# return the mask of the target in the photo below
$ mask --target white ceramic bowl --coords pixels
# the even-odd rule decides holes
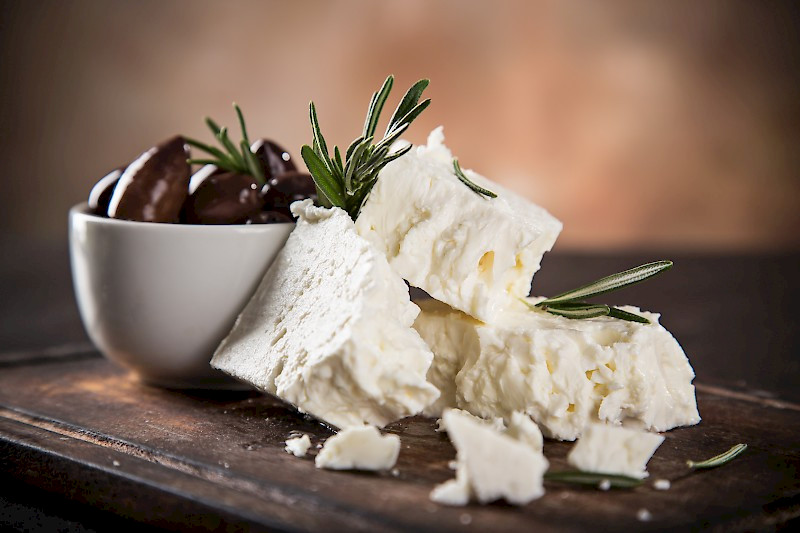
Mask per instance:
[[[147,383],[174,388],[227,388],[236,386],[236,382],[210,367],[209,361],[219,343],[230,330],[238,314],[247,302],[270,264],[294,227],[293,223],[251,225],[188,225],[135,222],[104,218],[89,213],[86,203],[71,208],[69,216],[70,251],[74,286],[83,323],[92,341],[106,357],[130,369]]]

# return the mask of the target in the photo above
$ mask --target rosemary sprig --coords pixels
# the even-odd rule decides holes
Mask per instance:
[[[206,117],[205,121],[214,136],[222,147],[222,149],[211,146],[191,138],[185,137],[186,143],[210,154],[213,158],[191,159],[187,160],[191,164],[212,164],[218,167],[229,171],[252,176],[261,185],[267,184],[262,165],[251,149],[251,144],[247,133],[245,121],[240,107],[234,102],[233,106],[237,115],[242,134],[242,139],[237,147],[229,137],[227,128],[219,126],[213,119]]]
[[[457,178],[475,193],[491,198],[496,198],[497,196],[495,193],[477,185],[468,178],[462,170],[456,157],[453,160],[454,171]]]
[[[558,472],[545,472],[544,479],[549,481],[594,486],[596,487],[607,480],[609,488],[633,488],[642,485],[644,480],[624,475],[579,471],[562,471]]]
[[[748,448],[747,444],[741,443],[735,445],[725,452],[706,460],[696,462],[691,460],[686,461],[688,467],[692,469],[709,469],[724,465],[743,453]]]
[[[603,304],[593,304],[583,301],[584,299],[614,291],[641,282],[662,272],[672,267],[672,261],[664,260],[646,264],[615,274],[608,276],[578,288],[560,294],[554,297],[543,300],[534,305],[521,298],[523,303],[533,310],[539,310],[573,319],[583,319],[604,316],[640,323],[649,324],[649,320],[639,315],[625,311],[616,307]]]
[[[328,147],[320,128],[315,105],[311,102],[309,108],[312,133],[312,144],[302,146],[301,154],[316,185],[320,204],[326,207],[341,207],[355,220],[378,177],[379,172],[390,162],[402,156],[411,149],[410,144],[390,154],[391,145],[430,104],[430,99],[419,101],[429,81],[425,79],[416,82],[406,93],[391,118],[382,139],[373,144],[379,118],[393,85],[394,79],[390,74],[371,99],[361,136],[354,140],[347,149],[343,161],[339,148],[335,145],[333,158],[329,155]]]

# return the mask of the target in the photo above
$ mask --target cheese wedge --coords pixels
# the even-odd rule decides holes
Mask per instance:
[[[417,412],[437,398],[439,392],[424,379],[432,360],[432,353],[411,326],[419,311],[409,298],[406,284],[390,268],[384,256],[356,233],[352,220],[344,210],[314,207],[310,199],[292,204],[291,209],[298,218],[297,225],[227,337],[219,346],[211,362],[212,366],[294,405],[299,410],[339,428],[367,424],[380,426]]]
[[[652,323],[648,325],[604,317],[582,320],[573,320],[530,309],[519,302],[500,316],[493,325],[483,323],[433,300],[419,302],[422,310],[414,325],[436,355],[427,377],[442,393],[440,398],[425,409],[427,416],[439,416],[445,407],[459,407],[483,418],[502,417],[508,421],[515,410],[527,414],[539,425],[546,437],[574,441],[591,420],[636,426],[656,432],[700,422],[692,380],[694,372],[681,347],[669,332],[658,323],[659,315],[629,307],[624,308],[648,318]]]
[[[529,295],[533,275],[539,268],[543,254],[551,249],[563,225],[542,208],[469,170],[464,171],[471,181],[497,194],[497,198],[490,198],[475,192],[459,180],[454,173],[452,153],[443,143],[444,138],[441,126],[430,134],[427,146],[416,147],[383,169],[356,222],[358,232],[385,254],[392,268],[411,285],[422,289],[436,299],[488,323],[515,299]]]

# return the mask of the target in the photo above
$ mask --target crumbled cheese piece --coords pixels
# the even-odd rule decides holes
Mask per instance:
[[[611,481],[607,479],[603,479],[598,485],[598,489],[603,490],[601,491],[606,491],[610,490],[611,486]]]
[[[413,286],[421,288],[435,298],[488,323],[514,299],[529,295],[533,274],[539,269],[542,256],[551,249],[563,225],[542,208],[469,170],[464,171],[471,181],[497,194],[493,199],[477,194],[455,176],[451,151],[443,144],[444,137],[441,126],[430,133],[427,146],[420,146],[384,167],[356,222],[357,231],[384,253],[393,269]]]
[[[213,366],[295,405],[300,410],[340,428],[368,423],[380,426],[420,411],[437,397],[438,391],[424,379],[433,357],[430,350],[411,326],[419,310],[409,299],[407,286],[390,268],[383,255],[356,233],[354,224],[344,210],[314,207],[310,199],[290,206],[298,221],[285,246],[273,262],[252,298],[238,318],[231,332],[218,348],[211,362]]]
[[[470,417],[475,421],[479,423],[488,425],[494,429],[495,431],[502,432],[506,431],[506,427],[502,418],[496,417],[485,419],[474,415],[464,410],[454,408],[452,410],[464,415]],[[447,432],[443,419],[437,419],[437,426],[435,429],[436,432]]]
[[[285,441],[285,451],[294,455],[297,457],[304,457],[311,445],[310,437],[306,434],[302,434],[304,435],[288,439]]]
[[[536,452],[529,446],[499,432],[490,426],[463,412],[456,410],[446,410],[442,417],[448,434],[457,452],[456,478],[435,487],[430,496],[433,501],[448,505],[465,505],[472,497],[483,504],[503,498],[511,504],[522,505],[542,496],[544,492],[542,478],[549,465],[542,452]]]
[[[602,424],[592,423],[587,426],[567,457],[569,464],[582,471],[624,475],[642,479],[648,476],[646,464],[664,440],[664,436],[640,430]]]
[[[667,479],[658,479],[654,481],[653,485],[654,489],[664,491],[669,490],[671,486],[671,482]]]
[[[649,521],[652,519],[652,515],[650,511],[645,508],[642,508],[637,511],[637,519],[640,521],[644,522]]]
[[[400,449],[400,438],[393,434],[381,435],[378,429],[373,426],[354,426],[343,430],[326,440],[315,460],[315,465],[319,468],[342,470],[350,469],[367,470],[387,470],[393,468],[397,460]]]
[[[535,422],[533,422],[529,416],[519,411],[514,411],[511,416],[505,434],[517,440],[526,444],[536,451],[542,452],[543,448],[543,435]]]
[[[588,422],[595,421],[638,426],[655,431],[699,423],[699,418],[693,384],[694,372],[680,346],[671,334],[658,323],[659,315],[628,307],[623,308],[649,318],[652,324],[642,324],[605,317],[581,320],[573,320],[529,309],[520,302],[508,309],[492,324],[484,324],[439,302],[428,300],[419,302],[422,311],[413,325],[433,351],[434,359],[427,375],[429,381],[443,392],[424,412],[428,416],[439,416],[445,407],[459,407],[483,418],[502,417],[507,420],[515,410],[529,415],[547,437],[568,440],[576,439]]]

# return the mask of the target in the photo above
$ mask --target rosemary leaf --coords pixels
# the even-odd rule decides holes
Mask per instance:
[[[212,119],[210,117],[206,117],[205,120],[206,123],[212,132],[215,137],[218,135],[221,129],[219,125]]]
[[[314,150],[316,154],[326,166],[329,172],[332,172],[332,163],[328,154],[328,149],[324,137],[321,132],[315,107],[313,101],[310,104],[310,119],[312,127],[313,142]]]
[[[416,82],[407,92],[396,109],[389,122],[385,135],[389,133],[396,125],[403,122],[403,118],[407,116],[412,109],[416,106],[422,94],[429,84],[429,80],[423,79]],[[413,119],[404,121],[410,123]]]
[[[394,80],[393,76],[389,75],[378,92],[374,93],[370,105],[364,126],[363,135],[364,138],[373,137],[376,129],[379,118],[389,94],[392,88]]]
[[[227,127],[222,127],[218,133],[217,138],[223,146],[227,149],[235,163],[242,168],[247,168],[246,162],[233,143],[228,136]]]
[[[339,185],[321,159],[317,155],[308,145],[304,145],[301,150],[301,155],[309,170],[316,185],[325,198],[333,206],[344,206],[345,202],[340,189]]]
[[[266,183],[266,179],[260,162],[252,152],[250,149],[249,143],[243,138],[240,143],[241,150],[249,173],[259,185],[264,186]]]
[[[404,125],[410,124],[414,120],[430,105],[430,99],[426,99],[426,100],[418,104],[414,107],[405,115],[397,122],[397,124]]]
[[[571,319],[585,319],[609,315],[610,309],[608,305],[600,304],[576,303],[575,305],[565,306],[550,306],[541,308],[549,313]]]
[[[650,321],[646,318],[642,316],[632,313],[623,310],[616,307],[610,306],[608,316],[610,317],[628,321],[646,324],[650,324]]]
[[[457,159],[453,158],[453,163],[455,174],[459,180],[463,183],[474,192],[480,195],[485,196],[489,198],[495,198],[498,196],[496,194],[486,189],[481,187],[474,183],[465,175],[460,166]]]
[[[567,483],[595,486],[596,487],[604,481],[608,481],[611,488],[633,488],[643,484],[643,480],[636,478],[622,475],[601,473],[578,471],[562,471],[558,472],[548,472],[544,474],[544,479],[549,481]]]
[[[688,467],[692,469],[709,469],[724,465],[743,453],[748,448],[747,444],[741,443],[735,445],[725,452],[706,460],[697,462],[690,460],[686,461]]]
[[[221,162],[227,163],[230,167],[235,168],[235,164],[231,158],[221,150],[217,148],[187,137],[184,137],[185,142],[190,145],[206,152],[216,157]],[[211,163],[217,166],[222,166],[215,161]]]
[[[233,106],[236,112],[239,121],[243,139],[246,143],[249,151],[250,143],[246,129],[244,117],[242,112],[238,104],[234,103]]]
[[[539,307],[556,303],[580,300],[606,293],[643,281],[668,269],[674,264],[670,261],[657,261],[605,277],[576,289],[568,291],[538,303]]]
[[[334,146],[334,156],[333,163],[338,175],[344,175],[344,168],[342,160],[340,151],[338,146]]]

